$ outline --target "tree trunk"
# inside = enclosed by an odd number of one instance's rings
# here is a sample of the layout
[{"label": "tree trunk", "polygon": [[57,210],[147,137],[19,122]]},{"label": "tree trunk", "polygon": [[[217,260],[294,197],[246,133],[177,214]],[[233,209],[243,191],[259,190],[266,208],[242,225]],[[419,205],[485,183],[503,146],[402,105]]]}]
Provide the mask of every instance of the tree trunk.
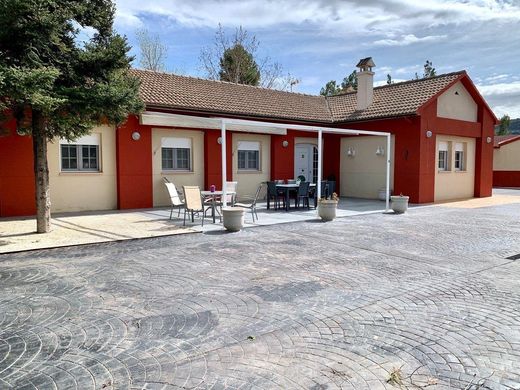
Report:
[{"label": "tree trunk", "polygon": [[45,130],[45,121],[40,112],[33,112],[32,123],[32,132],[34,159],[35,187],[35,195],[37,214],[37,233],[46,233],[50,232],[50,220],[51,216],[50,211],[50,197],[49,174],[47,159],[47,138]]}]

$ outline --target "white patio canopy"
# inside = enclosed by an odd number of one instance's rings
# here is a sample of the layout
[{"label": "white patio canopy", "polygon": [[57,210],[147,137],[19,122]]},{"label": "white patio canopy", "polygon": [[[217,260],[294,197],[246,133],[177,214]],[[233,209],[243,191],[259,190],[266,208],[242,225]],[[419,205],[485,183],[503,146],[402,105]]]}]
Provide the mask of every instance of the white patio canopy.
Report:
[{"label": "white patio canopy", "polygon": [[[140,117],[140,123],[144,125],[167,126],[175,126],[188,128],[207,129],[221,129],[222,171],[222,186],[224,193],[224,207],[227,206],[226,201],[227,162],[226,131],[235,131],[282,135],[287,135],[287,129],[316,133],[318,138],[318,163],[317,182],[321,184],[322,178],[322,159],[323,133],[341,134],[350,135],[358,135],[385,136],[387,141],[386,154],[386,211],[389,211],[390,189],[390,167],[391,133],[385,132],[334,128],[319,126],[300,125],[287,123],[278,123],[248,120],[215,117],[211,118],[174,114],[150,112],[144,112]],[[318,199],[321,198],[321,185],[316,185]]]}]

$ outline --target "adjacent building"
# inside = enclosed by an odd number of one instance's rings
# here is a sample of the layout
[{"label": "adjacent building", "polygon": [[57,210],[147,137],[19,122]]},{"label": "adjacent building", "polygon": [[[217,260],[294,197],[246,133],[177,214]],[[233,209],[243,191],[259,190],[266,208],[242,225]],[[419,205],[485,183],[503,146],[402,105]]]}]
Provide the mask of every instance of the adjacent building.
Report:
[{"label": "adjacent building", "polygon": [[[336,181],[336,190],[342,196],[377,198],[379,190],[385,187],[385,169],[387,157],[391,159],[391,187],[394,194],[407,194],[414,204],[491,195],[493,178],[493,130],[497,120],[465,71],[377,87],[373,86],[374,64],[370,58],[358,62],[358,90],[330,97],[308,95],[149,71],[131,70],[141,81],[141,95],[147,110],[139,116],[132,115],[119,127],[105,125],[94,128],[91,134],[70,143],[59,139],[51,141],[48,153],[53,212],[145,208],[168,205],[168,200],[162,178],[166,177],[177,185],[197,185],[203,188],[222,183],[220,130],[203,125],[199,118],[234,118],[285,124],[284,129],[230,127],[226,135],[227,179],[239,181],[238,194],[251,194],[260,182],[275,179],[290,179],[301,175],[314,182],[317,177],[317,141],[315,133],[291,130],[291,125],[322,126],[392,133],[391,149],[387,150],[384,136],[324,134],[323,147],[322,177]],[[12,120],[5,125],[0,140],[0,216],[34,215],[34,185],[31,137],[18,135]]]},{"label": "adjacent building", "polygon": [[493,186],[498,187],[520,187],[520,135],[516,134],[510,134],[512,135],[496,136],[494,142],[493,178]]}]

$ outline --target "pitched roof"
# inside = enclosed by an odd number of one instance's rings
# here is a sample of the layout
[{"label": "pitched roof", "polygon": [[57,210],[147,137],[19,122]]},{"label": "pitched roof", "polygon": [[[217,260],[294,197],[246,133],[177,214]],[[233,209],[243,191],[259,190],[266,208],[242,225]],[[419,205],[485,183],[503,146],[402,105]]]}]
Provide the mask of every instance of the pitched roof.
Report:
[{"label": "pitched roof", "polygon": [[372,104],[364,110],[357,111],[357,94],[354,92],[328,97],[327,100],[332,116],[334,122],[345,122],[411,115],[416,114],[420,107],[466,73],[462,71],[429,78],[409,81],[382,86],[374,88]]},{"label": "pitched roof", "polygon": [[131,72],[141,80],[140,94],[147,106],[156,106],[199,111],[250,116],[275,118],[317,122],[330,122],[331,118],[323,96],[318,96],[287,92],[245,85],[156,72],[132,69]]},{"label": "pitched roof", "polygon": [[511,134],[509,135],[495,136],[494,139],[494,146],[495,148],[499,148],[502,146],[511,142],[516,142],[514,141],[520,140],[520,135],[518,134]]},{"label": "pitched roof", "polygon": [[264,88],[157,72],[134,69],[130,71],[141,80],[140,94],[147,106],[170,108],[181,110],[281,119],[323,123],[346,122],[411,115],[417,114],[418,109],[433,97],[466,74],[464,71],[447,74],[425,79],[408,81],[374,88],[374,101],[366,110],[356,111],[357,97],[356,92],[327,97],[273,90]]}]

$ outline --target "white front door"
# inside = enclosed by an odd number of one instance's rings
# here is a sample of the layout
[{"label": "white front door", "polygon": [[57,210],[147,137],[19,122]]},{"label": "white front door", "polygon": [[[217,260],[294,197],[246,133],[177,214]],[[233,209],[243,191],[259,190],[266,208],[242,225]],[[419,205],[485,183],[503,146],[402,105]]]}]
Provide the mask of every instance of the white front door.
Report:
[{"label": "white front door", "polygon": [[309,144],[296,144],[295,147],[295,162],[294,166],[295,172],[294,178],[296,179],[300,176],[304,176],[306,181],[314,182],[316,179],[317,169],[317,164],[314,164],[314,150],[316,146]]}]

